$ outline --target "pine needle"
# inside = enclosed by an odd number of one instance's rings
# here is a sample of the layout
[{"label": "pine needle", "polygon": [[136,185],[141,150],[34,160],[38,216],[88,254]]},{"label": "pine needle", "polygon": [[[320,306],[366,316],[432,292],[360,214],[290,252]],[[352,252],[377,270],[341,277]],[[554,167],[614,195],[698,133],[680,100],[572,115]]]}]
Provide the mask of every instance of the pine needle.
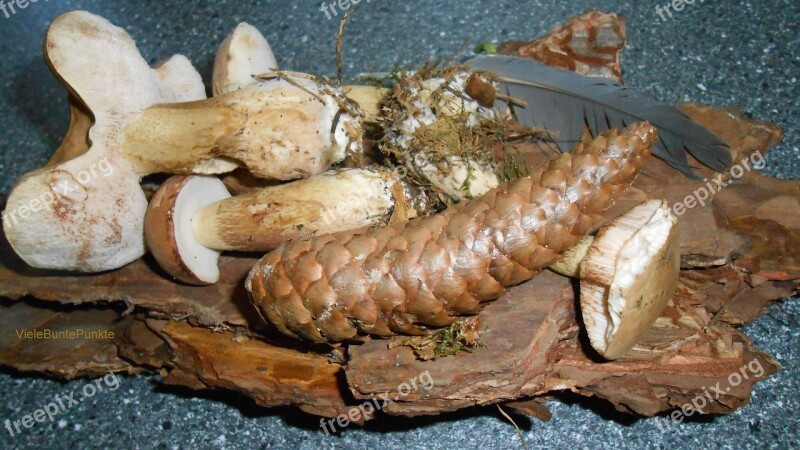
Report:
[{"label": "pine needle", "polygon": [[517,434],[525,450],[528,450],[528,447],[525,441],[521,430],[511,417],[501,408],[499,404],[495,404],[497,408],[500,412],[515,428]]}]

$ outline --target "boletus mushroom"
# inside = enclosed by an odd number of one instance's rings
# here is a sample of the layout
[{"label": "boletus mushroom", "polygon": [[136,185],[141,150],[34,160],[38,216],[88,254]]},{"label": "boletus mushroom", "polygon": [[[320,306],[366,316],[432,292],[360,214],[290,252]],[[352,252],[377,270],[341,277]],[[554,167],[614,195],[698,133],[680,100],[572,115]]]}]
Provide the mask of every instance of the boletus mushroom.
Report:
[{"label": "boletus mushroom", "polygon": [[145,219],[144,229],[149,250],[163,269],[175,278],[185,283],[199,285],[217,283],[219,276],[217,262],[222,250],[251,251],[268,251],[283,243],[306,236],[385,225],[391,221],[401,221],[418,216],[412,204],[412,189],[391,171],[367,169],[341,169],[290,183],[265,188],[231,198],[223,182],[212,176],[174,176],[164,182],[151,200]]},{"label": "boletus mushroom", "polygon": [[[254,84],[216,98],[184,103],[168,103],[176,98],[165,85],[180,68],[172,65],[151,70],[128,34],[101,17],[80,10],[59,16],[48,30],[45,48],[47,60],[60,79],[95,117],[90,133],[91,148],[84,154],[69,161],[24,175],[9,197],[5,213],[25,222],[5,229],[8,240],[18,255],[32,267],[89,272],[116,269],[144,255],[143,220],[147,203],[139,184],[141,177],[153,173],[219,173],[243,165],[256,176],[285,180],[306,177],[324,171],[332,164],[361,149],[361,114],[357,105],[333,87],[306,76],[273,74]],[[221,156],[237,164],[217,164]]]},{"label": "boletus mushroom", "polygon": [[583,319],[592,347],[605,358],[611,360],[619,358],[631,349],[656,320],[676,290],[680,267],[680,255],[676,219],[665,201],[653,200],[640,205],[601,228],[590,247],[581,265],[580,278],[580,302]]}]

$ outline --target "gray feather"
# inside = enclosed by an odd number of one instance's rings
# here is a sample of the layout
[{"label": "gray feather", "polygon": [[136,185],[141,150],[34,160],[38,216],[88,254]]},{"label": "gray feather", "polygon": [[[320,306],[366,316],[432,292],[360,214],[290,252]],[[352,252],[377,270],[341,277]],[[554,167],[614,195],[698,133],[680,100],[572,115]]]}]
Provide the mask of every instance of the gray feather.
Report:
[{"label": "gray feather", "polygon": [[[550,67],[529,59],[505,56],[486,56],[472,59],[465,64],[474,71],[491,72],[497,76],[499,92],[527,103],[527,106],[511,105],[512,111],[522,126],[558,132],[554,138],[560,149],[565,150],[580,141],[585,124],[593,137],[611,128],[623,127],[635,122],[648,121],[658,129],[660,137],[653,150],[653,154],[690,177],[696,177],[686,155],[687,151],[699,162],[719,172],[723,171],[732,163],[727,144],[707,129],[694,121],[674,106],[657,101],[637,93],[612,80],[585,76],[572,72]],[[498,99],[495,105],[503,109],[509,108],[506,101]]]}]

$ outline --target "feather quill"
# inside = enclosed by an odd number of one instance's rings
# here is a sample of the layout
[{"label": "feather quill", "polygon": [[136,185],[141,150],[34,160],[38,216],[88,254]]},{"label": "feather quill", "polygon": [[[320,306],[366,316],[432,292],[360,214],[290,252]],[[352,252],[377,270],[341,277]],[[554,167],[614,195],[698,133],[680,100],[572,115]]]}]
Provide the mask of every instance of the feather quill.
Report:
[{"label": "feather quill", "polygon": [[510,97],[524,101],[526,105],[508,104],[506,100],[496,99],[495,106],[505,110],[510,109],[522,126],[556,132],[555,140],[560,149],[568,149],[580,140],[586,125],[593,137],[611,128],[622,128],[639,121],[648,121],[659,130],[659,141],[654,145],[653,154],[690,177],[697,178],[687,159],[687,151],[699,162],[719,172],[724,171],[732,163],[727,144],[714,134],[694,121],[674,106],[660,102],[630,90],[613,80],[587,76],[547,66],[530,59],[506,56],[486,56],[472,59],[465,64],[474,71],[494,74],[498,83],[498,91]]}]

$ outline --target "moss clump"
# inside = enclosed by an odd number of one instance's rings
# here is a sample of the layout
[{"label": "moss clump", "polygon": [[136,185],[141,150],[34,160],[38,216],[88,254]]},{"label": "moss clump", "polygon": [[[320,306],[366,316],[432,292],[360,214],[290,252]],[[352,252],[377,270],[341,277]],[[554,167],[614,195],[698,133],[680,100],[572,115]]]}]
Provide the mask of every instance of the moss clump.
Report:
[{"label": "moss clump", "polygon": [[447,327],[437,331],[430,335],[400,338],[398,345],[409,346],[420,360],[429,360],[456,355],[462,352],[472,352],[484,345],[479,342],[479,318],[476,316],[459,319]]}]

